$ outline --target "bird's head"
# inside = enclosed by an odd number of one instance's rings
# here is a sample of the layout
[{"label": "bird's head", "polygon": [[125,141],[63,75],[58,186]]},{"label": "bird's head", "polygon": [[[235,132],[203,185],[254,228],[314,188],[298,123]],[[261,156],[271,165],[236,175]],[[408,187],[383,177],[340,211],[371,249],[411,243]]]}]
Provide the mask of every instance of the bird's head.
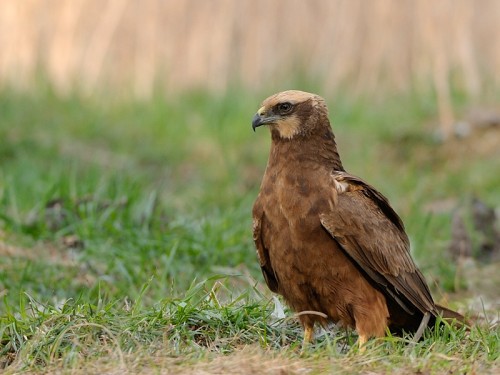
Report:
[{"label": "bird's head", "polygon": [[291,139],[298,135],[309,135],[319,128],[326,126],[329,127],[328,112],[324,99],[317,95],[301,91],[293,90],[281,92],[271,96],[264,100],[261,107],[254,116],[252,122],[252,126],[253,130],[263,125],[269,125],[273,133],[275,132],[280,138]]}]

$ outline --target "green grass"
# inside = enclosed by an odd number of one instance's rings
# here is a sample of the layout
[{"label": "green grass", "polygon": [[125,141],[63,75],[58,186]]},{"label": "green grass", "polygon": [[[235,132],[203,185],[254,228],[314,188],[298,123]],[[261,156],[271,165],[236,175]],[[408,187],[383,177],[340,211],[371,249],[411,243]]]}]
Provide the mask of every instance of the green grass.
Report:
[{"label": "green grass", "polygon": [[[0,365],[12,372],[62,370],[98,373],[118,368],[135,372],[175,368],[180,371],[253,372],[257,364],[269,364],[268,370],[283,368],[300,374],[301,370],[346,372],[387,371],[454,372],[493,371],[499,359],[499,328],[484,321],[468,332],[447,327],[430,333],[418,345],[408,345],[405,338],[390,338],[374,343],[363,355],[354,347],[355,333],[340,331],[324,336],[304,356],[299,354],[302,331],[289,311],[283,321],[274,316],[275,303],[263,283],[251,238],[251,209],[265,166],[270,141],[267,131],[251,132],[250,118],[264,96],[237,90],[219,98],[196,92],[168,100],[158,97],[148,102],[72,97],[63,99],[44,89],[26,95],[7,90],[0,91]],[[438,299],[467,310],[467,298],[478,291],[464,290],[466,283],[456,279],[456,268],[447,255],[452,208],[465,205],[474,194],[493,206],[498,206],[500,155],[477,152],[488,134],[442,146],[433,139],[431,124],[436,112],[431,96],[410,96],[374,100],[328,98],[331,116],[345,167],[365,179],[387,195],[404,220],[413,245],[413,253]],[[427,208],[451,201],[446,208],[433,212]],[[467,103],[459,103],[459,113]]]}]

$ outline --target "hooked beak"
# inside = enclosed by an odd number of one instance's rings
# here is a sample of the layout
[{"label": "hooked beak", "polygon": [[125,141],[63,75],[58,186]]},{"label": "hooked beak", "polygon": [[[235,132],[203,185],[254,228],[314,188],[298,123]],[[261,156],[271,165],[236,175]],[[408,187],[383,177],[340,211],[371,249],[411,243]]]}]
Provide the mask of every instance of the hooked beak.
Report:
[{"label": "hooked beak", "polygon": [[265,109],[265,107],[261,107],[254,116],[252,120],[252,128],[255,133],[255,129],[260,126],[269,124],[279,119],[279,116],[266,116]]},{"label": "hooked beak", "polygon": [[257,113],[256,113],[253,118],[252,121],[252,128],[255,133],[255,129],[260,126],[263,125],[263,118]]}]

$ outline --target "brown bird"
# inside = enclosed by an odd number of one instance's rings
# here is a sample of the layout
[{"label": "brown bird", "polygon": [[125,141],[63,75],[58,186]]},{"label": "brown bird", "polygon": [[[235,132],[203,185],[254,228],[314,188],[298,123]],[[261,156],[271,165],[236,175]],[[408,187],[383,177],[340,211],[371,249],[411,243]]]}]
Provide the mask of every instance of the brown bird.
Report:
[{"label": "brown bird", "polygon": [[269,127],[272,139],[270,155],[259,193],[253,207],[253,237],[264,278],[271,291],[282,295],[293,310],[299,313],[299,318],[304,330],[304,344],[314,339],[314,326],[316,322],[325,325],[330,321],[358,330],[360,347],[370,338],[384,336],[388,327],[393,333],[416,332],[415,336],[420,335],[425,327],[434,323],[437,316],[465,321],[460,314],[435,304],[424,278],[411,257],[409,241],[402,222],[385,197],[366,182],[346,172],[340,159],[328,117],[328,112],[324,99],[315,94],[292,90],[275,94],[264,101],[252,121],[253,130],[265,124]]}]

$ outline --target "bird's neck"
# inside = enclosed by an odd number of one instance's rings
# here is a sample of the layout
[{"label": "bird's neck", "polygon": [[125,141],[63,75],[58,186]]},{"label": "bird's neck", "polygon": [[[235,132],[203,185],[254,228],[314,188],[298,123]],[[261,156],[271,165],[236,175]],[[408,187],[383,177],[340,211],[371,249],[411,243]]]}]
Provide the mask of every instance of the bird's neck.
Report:
[{"label": "bird's neck", "polygon": [[311,165],[322,165],[331,170],[344,171],[337,148],[334,136],[332,131],[329,129],[320,134],[310,134],[306,137],[297,136],[291,139],[281,138],[278,133],[272,132],[272,140],[269,163],[269,168],[283,162],[291,168],[307,168]]}]

